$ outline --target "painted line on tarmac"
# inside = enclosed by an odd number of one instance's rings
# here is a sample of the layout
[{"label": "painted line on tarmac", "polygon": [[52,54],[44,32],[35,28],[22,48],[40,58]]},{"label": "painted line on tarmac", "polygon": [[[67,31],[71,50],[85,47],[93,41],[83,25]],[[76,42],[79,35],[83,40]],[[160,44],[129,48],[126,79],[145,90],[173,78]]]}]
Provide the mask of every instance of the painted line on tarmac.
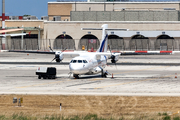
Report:
[{"label": "painted line on tarmac", "polygon": [[154,80],[161,78],[166,78],[171,77],[176,75],[168,75],[170,76],[159,77],[148,79],[141,80],[130,82],[121,83],[119,84],[115,84],[104,86],[93,88],[96,89],[104,88],[116,86],[129,84],[134,83],[147,81]]},{"label": "painted line on tarmac", "polygon": [[113,73],[114,75],[117,74],[129,73],[133,72],[137,72],[147,70],[151,70],[159,68],[166,68],[171,66],[161,66],[159,67],[154,67],[145,69],[137,70],[130,71],[117,73]]},{"label": "painted line on tarmac", "polygon": [[46,85],[51,84],[61,83],[62,82],[71,81],[70,78],[69,80],[63,81],[50,82],[49,83],[37,84],[27,86],[15,87],[18,88],[24,88],[33,87]]},{"label": "painted line on tarmac", "polygon": [[95,78],[93,79],[90,80],[93,81],[104,80],[103,78]]}]

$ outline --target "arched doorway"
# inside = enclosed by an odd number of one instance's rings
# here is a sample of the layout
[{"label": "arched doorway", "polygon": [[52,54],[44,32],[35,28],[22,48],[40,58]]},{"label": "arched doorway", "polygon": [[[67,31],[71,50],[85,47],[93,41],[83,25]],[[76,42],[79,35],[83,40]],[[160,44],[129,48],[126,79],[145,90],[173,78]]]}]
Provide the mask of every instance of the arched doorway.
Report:
[{"label": "arched doorway", "polygon": [[22,41],[22,36],[12,36],[11,39],[11,49],[17,49],[32,50],[39,50],[40,48],[38,46],[38,34],[27,34],[23,36],[23,40]]},{"label": "arched doorway", "polygon": [[124,45],[125,47],[124,43],[124,39],[123,38],[116,35],[109,35],[108,38],[108,43],[112,51],[113,50],[124,50]]},{"label": "arched doorway", "polygon": [[129,45],[130,43],[129,47],[130,45],[130,50],[148,50],[149,48],[149,38],[142,35],[136,35],[132,37],[132,40],[131,38]]},{"label": "arched doorway", "polygon": [[53,49],[61,49],[61,50],[65,49],[74,50],[75,48],[75,42],[72,37],[66,34],[62,34],[57,37],[56,38],[54,41]]},{"label": "arched doorway", "polygon": [[90,50],[92,48],[95,50],[97,50],[100,44],[100,43],[97,37],[91,34],[86,34],[88,35],[84,35],[80,40],[78,45],[78,49],[82,49],[82,46],[85,46],[85,50]]},{"label": "arched doorway", "polygon": [[155,43],[155,49],[158,50],[163,50],[161,51],[165,50],[163,51],[169,50],[173,50],[174,48],[173,49],[174,38],[167,35],[159,35],[161,36],[157,37],[157,39]]}]

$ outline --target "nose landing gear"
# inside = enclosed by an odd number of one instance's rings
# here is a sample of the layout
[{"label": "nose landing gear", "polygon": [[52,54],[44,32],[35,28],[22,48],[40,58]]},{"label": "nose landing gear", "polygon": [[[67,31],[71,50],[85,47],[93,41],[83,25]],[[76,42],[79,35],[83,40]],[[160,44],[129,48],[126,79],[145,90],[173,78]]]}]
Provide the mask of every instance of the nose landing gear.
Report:
[{"label": "nose landing gear", "polygon": [[73,74],[73,76],[75,79],[79,79],[79,74]]},{"label": "nose landing gear", "polygon": [[101,77],[103,77],[107,78],[108,73],[106,69],[105,73],[102,68],[101,73]]}]

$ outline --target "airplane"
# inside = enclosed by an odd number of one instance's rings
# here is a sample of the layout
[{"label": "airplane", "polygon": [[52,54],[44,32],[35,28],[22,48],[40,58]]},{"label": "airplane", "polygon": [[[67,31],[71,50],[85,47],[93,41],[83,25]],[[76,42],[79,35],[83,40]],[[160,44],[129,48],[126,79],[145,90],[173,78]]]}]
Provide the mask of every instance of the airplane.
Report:
[{"label": "airplane", "polygon": [[[50,46],[51,52],[35,51],[19,51],[9,50],[9,52],[15,52],[32,53],[51,54],[55,54],[55,58],[51,61],[55,60],[56,62],[60,62],[64,59],[64,55],[78,55],[72,59],[69,64],[69,69],[71,74],[73,74],[73,77],[79,79],[79,76],[82,75],[90,75],[102,73],[101,74],[102,77],[106,77],[107,73],[104,70],[107,64],[107,60],[110,59],[112,63],[117,64],[115,63],[119,60],[119,56],[122,55],[140,55],[145,53],[111,53],[111,49],[110,52],[107,52],[108,46],[108,31],[128,31],[128,29],[109,29],[107,24],[103,24],[101,27],[103,28],[82,28],[82,30],[102,30],[102,40],[100,44],[100,46],[96,52],[79,51],[69,52],[58,51],[54,52]],[[146,53],[150,55],[152,54],[150,53]]]},{"label": "airplane", "polygon": [[[107,52],[108,46],[108,36],[107,31],[113,29],[108,29],[108,25],[107,24],[103,24],[105,25],[102,25],[102,29],[96,28],[85,28],[81,30],[102,30],[102,40],[100,46],[96,52],[79,51],[69,52],[58,51],[54,52],[53,51],[49,52],[33,51],[17,51],[11,50],[8,52],[17,52],[32,53],[51,54],[55,54],[55,58],[51,61],[56,60],[56,62],[60,62],[64,59],[64,55],[78,55],[72,59],[69,64],[69,69],[71,74],[73,74],[73,77],[78,79],[79,77],[79,75],[91,75],[101,73],[101,76],[105,78],[107,73],[103,70],[106,66],[107,64],[107,60],[110,59],[112,63],[116,63],[118,60],[121,53],[115,53]],[[120,30],[128,30],[126,29],[117,29]],[[51,47],[50,49],[52,50]]]},{"label": "airplane", "polygon": [[[111,30],[113,29],[108,29],[108,25],[107,24],[103,24],[105,25],[102,25],[102,29],[96,28],[84,28],[81,30],[102,30],[102,40],[100,46],[96,52],[79,51],[73,52],[66,52],[68,53],[62,52],[56,52],[55,55],[56,62],[59,62],[63,60],[63,55],[77,55],[79,56],[75,57],[70,61],[69,66],[70,73],[72,73],[74,78],[79,78],[79,75],[91,75],[101,73],[101,76],[105,78],[107,73],[103,70],[106,66],[107,65],[107,61],[110,57],[112,63],[116,63],[118,60],[121,53],[115,53],[107,52],[108,46],[108,37],[107,30]],[[126,29],[117,29],[120,30],[128,30]]]},{"label": "airplane", "polygon": [[22,33],[12,34],[1,34],[2,33],[11,32],[24,30],[22,29],[9,29],[5,30],[0,30],[0,32],[0,37],[13,36],[19,36],[26,35],[26,33]]}]

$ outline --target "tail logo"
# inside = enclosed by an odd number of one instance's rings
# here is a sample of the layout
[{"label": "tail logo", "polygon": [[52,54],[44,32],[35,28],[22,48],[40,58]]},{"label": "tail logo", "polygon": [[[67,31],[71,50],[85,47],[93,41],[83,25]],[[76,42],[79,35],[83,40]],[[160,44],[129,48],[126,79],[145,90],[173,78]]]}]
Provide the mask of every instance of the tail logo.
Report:
[{"label": "tail logo", "polygon": [[105,38],[102,42],[102,43],[100,47],[100,51],[98,52],[104,52],[104,50],[106,43],[105,45],[108,35],[107,33],[105,37]]}]

